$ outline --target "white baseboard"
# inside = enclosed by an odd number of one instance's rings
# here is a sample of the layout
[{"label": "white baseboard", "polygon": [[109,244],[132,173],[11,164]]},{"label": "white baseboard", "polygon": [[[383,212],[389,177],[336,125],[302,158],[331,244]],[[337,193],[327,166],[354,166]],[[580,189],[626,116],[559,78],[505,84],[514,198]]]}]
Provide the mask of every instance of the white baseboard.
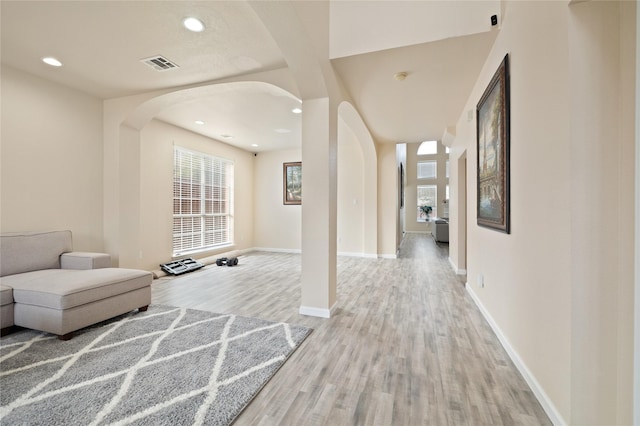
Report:
[{"label": "white baseboard", "polygon": [[397,255],[395,254],[380,254],[376,256],[378,257],[376,258],[391,259],[397,259]]},{"label": "white baseboard", "polygon": [[454,271],[457,275],[466,275],[467,272],[466,269],[459,269],[452,259],[449,256],[448,260]]},{"label": "white baseboard", "polygon": [[255,250],[254,248],[246,248],[248,249],[244,249],[238,250],[238,254],[241,255],[251,252]]},{"label": "white baseboard", "polygon": [[284,253],[301,254],[301,249],[294,249],[274,248],[259,247],[255,247],[250,250],[256,251],[273,252]]},{"label": "white baseboard", "polygon": [[337,256],[354,257],[367,258],[371,258],[375,259],[378,257],[377,254],[360,253],[350,252],[339,252],[338,251]]},{"label": "white baseboard", "polygon": [[[289,249],[275,248],[257,247],[253,247],[255,248],[247,249],[242,251],[243,254],[247,252],[253,251],[272,252],[283,253],[300,254],[303,252],[299,249]],[[370,258],[375,259],[379,257],[377,254],[364,253],[348,252],[338,252],[337,256],[353,257]]]},{"label": "white baseboard", "polygon": [[522,375],[554,425],[559,426],[565,426],[567,424],[551,400],[526,365],[517,352],[512,346],[497,324],[481,302],[467,281],[465,288],[496,335],[512,361]]},{"label": "white baseboard", "polygon": [[335,304],[329,309],[320,308],[304,306],[300,306],[299,310],[299,314],[309,316],[324,318],[330,318],[333,310],[335,306]]}]

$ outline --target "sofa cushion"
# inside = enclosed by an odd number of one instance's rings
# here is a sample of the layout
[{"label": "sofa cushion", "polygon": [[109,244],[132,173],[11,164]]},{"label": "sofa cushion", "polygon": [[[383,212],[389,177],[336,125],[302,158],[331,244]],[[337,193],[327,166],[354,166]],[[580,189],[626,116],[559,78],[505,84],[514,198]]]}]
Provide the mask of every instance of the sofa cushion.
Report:
[{"label": "sofa cushion", "polygon": [[72,238],[71,231],[51,231],[44,232],[2,233],[0,237],[0,272],[0,276],[4,276],[46,269],[55,269],[60,268],[60,254],[72,251]]},{"label": "sofa cushion", "polygon": [[9,305],[14,303],[13,296],[13,290],[11,287],[4,285],[0,284],[0,306]]},{"label": "sofa cushion", "polygon": [[58,309],[67,309],[128,292],[151,285],[152,279],[152,274],[146,271],[120,268],[105,268],[93,270],[72,270],[52,269],[2,277],[2,283],[13,287],[13,298],[15,302]]},{"label": "sofa cushion", "polygon": [[111,258],[109,254],[103,253],[81,252],[71,252],[67,253],[63,253],[60,260],[62,269],[95,269],[111,267]]}]

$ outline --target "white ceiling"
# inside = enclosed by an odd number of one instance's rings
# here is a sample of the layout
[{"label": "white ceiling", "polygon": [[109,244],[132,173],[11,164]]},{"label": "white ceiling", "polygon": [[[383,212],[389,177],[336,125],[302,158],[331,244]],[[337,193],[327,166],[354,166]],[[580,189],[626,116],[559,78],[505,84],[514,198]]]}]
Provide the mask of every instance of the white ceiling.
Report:
[{"label": "white ceiling", "polygon": [[[455,125],[495,38],[495,33],[486,32],[479,34],[471,35],[342,58],[333,60],[334,66],[350,92],[367,126],[378,142],[387,143],[405,142],[410,143],[428,140],[440,140],[446,127]],[[394,74],[402,71],[408,73],[404,81],[394,80]]]},{"label": "white ceiling", "polygon": [[[275,86],[254,82],[237,82],[237,83],[218,85],[212,93],[189,101],[174,105],[162,111],[157,117],[161,120],[252,152],[286,149],[300,147],[301,133],[301,117],[291,112],[295,108],[299,108],[301,103],[295,96]],[[205,124],[196,124],[194,120],[201,120]]]},{"label": "white ceiling", "polygon": [[[278,47],[246,1],[13,1],[1,0],[1,63],[105,99],[120,97],[160,89],[218,80],[258,71],[284,68],[286,63]],[[439,139],[446,127],[455,123],[496,36],[489,23],[490,15],[499,13],[499,1],[337,1],[331,2],[330,49],[335,68],[376,140],[389,143]],[[250,151],[259,151],[300,146],[300,115],[291,113],[292,106],[300,103],[291,94],[267,84],[220,85],[220,90],[200,99],[176,104],[160,113],[157,118]],[[178,69],[160,72],[152,70],[140,60],[160,54],[178,65]],[[196,16],[206,24],[203,33],[186,32],[180,21],[186,16]],[[65,64],[60,68],[52,68],[39,61],[44,56],[55,56]],[[409,76],[402,83],[393,79],[393,73],[406,70]],[[194,120],[205,120],[205,125],[195,125]]]}]

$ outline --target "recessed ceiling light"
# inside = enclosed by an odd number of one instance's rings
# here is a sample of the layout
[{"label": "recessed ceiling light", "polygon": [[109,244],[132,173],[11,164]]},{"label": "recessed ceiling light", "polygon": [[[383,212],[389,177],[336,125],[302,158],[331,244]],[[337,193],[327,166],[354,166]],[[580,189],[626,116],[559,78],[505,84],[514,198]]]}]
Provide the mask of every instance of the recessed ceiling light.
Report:
[{"label": "recessed ceiling light", "polygon": [[195,123],[196,124],[200,125],[204,125],[205,124],[204,121],[200,120],[196,120]]},{"label": "recessed ceiling light", "polygon": [[250,146],[254,147],[258,147],[260,145],[256,144],[253,144]]},{"label": "recessed ceiling light", "polygon": [[204,25],[201,21],[197,19],[192,17],[189,17],[184,19],[183,24],[188,30],[195,32],[200,32],[204,30]]},{"label": "recessed ceiling light", "polygon": [[58,60],[56,58],[50,57],[45,57],[41,59],[43,60],[42,61],[47,64],[56,67],[61,67],[62,65],[62,63]]},{"label": "recessed ceiling light", "polygon": [[303,111],[299,108],[295,108],[291,110],[293,111],[292,112],[296,114],[299,114]]}]

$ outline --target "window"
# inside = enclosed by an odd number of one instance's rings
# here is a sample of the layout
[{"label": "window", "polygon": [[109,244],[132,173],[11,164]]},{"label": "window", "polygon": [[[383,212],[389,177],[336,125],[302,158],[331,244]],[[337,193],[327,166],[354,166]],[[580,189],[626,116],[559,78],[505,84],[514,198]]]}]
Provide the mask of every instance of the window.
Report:
[{"label": "window", "polygon": [[437,217],[437,185],[417,185],[417,222],[426,221],[427,216],[421,207],[428,206],[432,209],[428,216],[431,218]]},{"label": "window", "polygon": [[436,141],[423,141],[418,148],[417,155],[430,155],[437,154],[437,148],[438,142]]},{"label": "window", "polygon": [[436,179],[437,175],[437,161],[422,161],[417,163],[417,179]]},{"label": "window", "polygon": [[177,256],[233,243],[233,177],[234,167],[233,162],[177,147],[174,147],[173,219],[173,255]]}]

